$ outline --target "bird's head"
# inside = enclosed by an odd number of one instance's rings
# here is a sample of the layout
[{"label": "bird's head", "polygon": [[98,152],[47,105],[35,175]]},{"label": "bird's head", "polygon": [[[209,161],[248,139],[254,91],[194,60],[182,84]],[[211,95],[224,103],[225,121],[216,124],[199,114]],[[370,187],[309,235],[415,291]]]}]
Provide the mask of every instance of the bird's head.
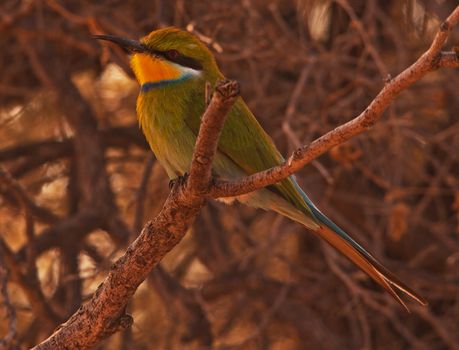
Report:
[{"label": "bird's head", "polygon": [[132,54],[131,61],[131,66],[142,88],[160,86],[182,81],[192,78],[202,76],[206,78],[220,75],[218,68],[213,55],[203,42],[202,42],[194,35],[186,31],[171,27],[153,31],[148,35],[137,41],[109,35],[96,35],[95,39],[107,40],[115,43],[127,50]]}]

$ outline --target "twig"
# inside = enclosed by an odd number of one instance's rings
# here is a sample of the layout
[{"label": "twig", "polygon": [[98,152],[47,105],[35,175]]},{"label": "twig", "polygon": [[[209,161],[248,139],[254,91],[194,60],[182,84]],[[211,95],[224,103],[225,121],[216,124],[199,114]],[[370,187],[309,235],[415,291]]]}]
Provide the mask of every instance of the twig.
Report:
[{"label": "twig", "polygon": [[459,350],[459,338],[458,340],[455,330],[451,329],[449,324],[444,323],[441,319],[437,318],[433,312],[429,312],[422,308],[415,306],[413,310],[419,317],[423,319],[432,326],[435,331],[443,341],[448,348],[454,350]]},{"label": "twig", "polygon": [[53,216],[54,214],[46,209],[38,207],[29,197],[22,185],[16,181],[7,170],[0,166],[0,183],[5,183],[14,193],[23,210],[25,218],[25,231],[27,239],[26,246],[25,266],[26,270],[24,275],[17,266],[12,255],[9,251],[4,243],[0,241],[0,255],[5,256],[0,263],[6,263],[13,267],[12,270],[16,279],[24,290],[31,304],[41,304],[39,308],[41,311],[41,317],[52,320],[55,316],[48,304],[46,303],[44,295],[41,288],[36,265],[35,227],[34,223],[33,212],[37,211],[49,218],[57,221],[57,216]]},{"label": "twig", "polygon": [[185,288],[176,278],[172,276],[159,265],[149,274],[148,281],[152,286],[165,305],[167,305],[168,312],[171,318],[183,319],[187,327],[182,331],[181,340],[185,343],[189,343],[193,341],[198,341],[200,345],[207,348],[211,346],[213,337],[210,324],[203,309],[199,303],[196,295],[193,290]]},{"label": "twig", "polygon": [[142,222],[144,218],[144,203],[148,189],[148,183],[151,174],[155,159],[154,155],[150,154],[147,159],[139,188],[137,192],[136,205],[135,220],[134,218],[133,232],[139,232],[142,227]]},{"label": "twig", "polygon": [[43,325],[48,329],[54,326],[59,320],[58,316],[47,302],[45,297],[42,292],[41,288],[37,288],[36,281],[32,281],[22,273],[22,270],[20,265],[9,248],[3,240],[0,240],[0,253],[6,266],[8,266],[11,276],[11,280],[20,285],[24,292],[34,313]]},{"label": "twig", "polygon": [[18,349],[17,338],[17,320],[15,308],[13,306],[10,301],[7,288],[8,284],[8,278],[9,272],[5,264],[1,253],[0,256],[0,305],[2,305],[6,311],[6,315],[8,322],[8,331],[6,335],[3,339],[0,339],[0,350],[7,349]]},{"label": "twig", "polygon": [[[308,79],[313,66],[316,64],[316,60],[312,59],[302,70],[293,91],[286,109],[285,116],[282,126],[283,131],[289,139],[289,143],[290,141],[296,149],[302,145],[299,138],[292,129],[291,120],[294,115],[296,111],[298,102],[301,98],[303,96],[303,92],[306,82]],[[328,184],[332,184],[333,180],[326,168],[317,160],[313,160],[312,164],[324,178]]]},{"label": "twig", "polygon": [[388,70],[381,57],[373,45],[370,37],[367,30],[364,27],[362,23],[359,19],[354,10],[347,0],[335,0],[336,3],[339,4],[348,15],[352,21],[353,26],[355,27],[361,37],[365,47],[372,57],[382,77],[388,76]]},{"label": "twig", "polygon": [[459,66],[459,52],[455,51],[444,51],[440,53],[440,57],[437,64],[439,69],[441,67],[444,68],[458,68]]},{"label": "twig", "polygon": [[27,0],[29,1],[22,1],[21,5],[18,10],[8,15],[3,14],[0,18],[0,30],[3,30],[2,31],[6,29],[10,26],[19,21],[21,18],[26,16],[32,10],[35,5],[36,2],[31,0]]},{"label": "twig", "polygon": [[[250,176],[240,181],[231,182],[215,179],[211,183],[211,165],[224,119],[224,115],[234,101],[237,91],[230,89],[228,94],[220,86],[214,95],[202,122],[186,187],[179,184],[174,186],[161,212],[150,222],[146,225],[138,238],[114,265],[103,284],[101,284],[88,303],[83,306],[49,338],[34,349],[89,348],[118,330],[128,328],[132,323],[132,318],[124,313],[127,303],[139,285],[145,278],[149,272],[182,238],[208,196],[231,196],[252,191],[283,179],[335,145],[367,130],[380,118],[382,113],[398,94],[428,72],[443,66],[453,66],[450,55],[444,56],[439,52],[451,29],[459,20],[459,6],[447,20],[435,38],[430,49],[414,64],[394,79],[388,82],[381,92],[362,114],[354,120],[336,129],[296,152],[281,166]],[[376,303],[376,307],[383,307]]]},{"label": "twig", "polygon": [[453,66],[450,55],[443,56],[440,51],[453,27],[459,22],[459,5],[441,25],[429,49],[414,63],[393,79],[388,81],[381,91],[361,114],[352,120],[338,127],[317,139],[310,144],[299,148],[284,162],[280,165],[238,180],[226,180],[216,179],[209,195],[214,198],[225,197],[231,197],[248,193],[278,182],[293,174],[305,165],[332,148],[369,129],[381,118],[382,114],[390,104],[401,92],[420,79],[426,74],[444,65],[449,67]]},{"label": "twig", "polygon": [[19,202],[23,203],[24,208],[27,212],[28,217],[32,215],[39,218],[43,221],[47,223],[53,223],[59,220],[59,216],[58,216],[48,209],[44,207],[38,205],[31,199],[22,185],[13,178],[13,177],[4,167],[0,166],[0,192],[1,190],[1,184],[4,183],[7,187],[13,191],[17,198]]}]

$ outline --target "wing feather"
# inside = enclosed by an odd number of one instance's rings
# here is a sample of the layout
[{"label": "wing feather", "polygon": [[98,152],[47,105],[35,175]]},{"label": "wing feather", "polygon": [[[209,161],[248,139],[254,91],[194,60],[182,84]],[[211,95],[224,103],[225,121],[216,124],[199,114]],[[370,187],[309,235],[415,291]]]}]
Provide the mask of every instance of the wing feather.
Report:
[{"label": "wing feather", "polygon": [[[248,175],[265,170],[280,164],[284,160],[271,138],[263,129],[243,100],[240,96],[236,101],[227,118],[219,142],[218,151],[224,154],[229,158]],[[267,188],[281,196],[300,210],[310,217],[315,218],[302,197],[298,192],[295,186],[293,178],[291,177]],[[200,120],[196,116],[202,115],[199,113],[190,113],[188,118],[185,121],[197,136],[199,128]],[[195,102],[201,99],[194,99]]]}]

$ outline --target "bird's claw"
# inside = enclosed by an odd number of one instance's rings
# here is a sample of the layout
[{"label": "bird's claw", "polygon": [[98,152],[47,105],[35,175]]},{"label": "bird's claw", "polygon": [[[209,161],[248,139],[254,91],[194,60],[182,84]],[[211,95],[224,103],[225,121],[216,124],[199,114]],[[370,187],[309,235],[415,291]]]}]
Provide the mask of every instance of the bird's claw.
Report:
[{"label": "bird's claw", "polygon": [[176,178],[169,181],[169,188],[171,191],[173,187],[177,185],[182,186],[185,184],[189,176],[189,174],[185,172],[183,175],[184,176],[179,176]]}]

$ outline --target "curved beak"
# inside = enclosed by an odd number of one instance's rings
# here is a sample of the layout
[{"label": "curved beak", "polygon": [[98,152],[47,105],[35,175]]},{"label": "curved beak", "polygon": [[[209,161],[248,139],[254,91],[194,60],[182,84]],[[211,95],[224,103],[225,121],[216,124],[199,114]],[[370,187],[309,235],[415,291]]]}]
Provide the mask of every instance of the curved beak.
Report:
[{"label": "curved beak", "polygon": [[93,35],[92,37],[95,39],[99,40],[103,40],[112,42],[118,45],[127,51],[133,53],[143,53],[148,51],[148,49],[141,43],[137,41],[123,38],[111,35]]}]

